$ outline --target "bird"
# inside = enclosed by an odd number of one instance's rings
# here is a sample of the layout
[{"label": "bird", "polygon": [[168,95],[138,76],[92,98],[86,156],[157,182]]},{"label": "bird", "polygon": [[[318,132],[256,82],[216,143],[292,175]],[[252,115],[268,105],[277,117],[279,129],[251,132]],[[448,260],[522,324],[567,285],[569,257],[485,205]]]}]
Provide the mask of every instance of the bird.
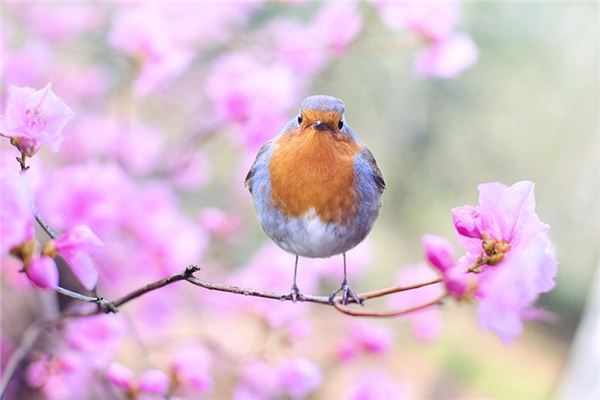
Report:
[{"label": "bird", "polygon": [[361,299],[347,283],[346,253],[365,239],[377,219],[382,202],[381,198],[386,186],[384,179],[373,155],[359,140],[355,132],[346,121],[344,103],[340,99],[325,95],[313,95],[304,99],[300,106],[300,112],[294,117],[271,139],[262,145],[245,179],[245,185],[251,194],[259,222],[266,234],[283,250],[295,256],[293,283],[289,295],[282,297],[294,301],[306,299],[297,286],[298,257],[325,258],[341,254],[343,258],[343,278],[340,288],[329,295],[329,302],[333,304],[337,295],[341,293],[341,302],[345,305],[352,301],[362,305]]}]

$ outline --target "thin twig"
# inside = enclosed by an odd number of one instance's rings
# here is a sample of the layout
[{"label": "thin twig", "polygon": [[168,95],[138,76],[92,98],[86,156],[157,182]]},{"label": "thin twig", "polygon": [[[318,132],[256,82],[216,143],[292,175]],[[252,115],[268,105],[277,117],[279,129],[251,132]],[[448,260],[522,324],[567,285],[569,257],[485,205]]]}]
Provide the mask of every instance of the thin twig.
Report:
[{"label": "thin twig", "polygon": [[8,361],[0,382],[0,399],[3,399],[10,384],[13,378],[23,362],[35,345],[38,339],[41,335],[44,327],[42,323],[39,322],[35,322],[27,328],[19,345],[11,355]]},{"label": "thin twig", "polygon": [[411,285],[407,286],[398,286],[377,290],[368,292],[360,293],[359,296],[362,300],[366,300],[385,296],[391,294],[406,291],[412,290],[436,284],[443,282],[443,279],[439,278],[437,279],[421,283]]},{"label": "thin twig", "polygon": [[51,239],[56,239],[57,235],[41,216],[38,212],[35,212],[34,215],[35,219],[43,230],[44,230]]},{"label": "thin twig", "polygon": [[449,295],[444,294],[429,302],[413,307],[403,309],[386,311],[373,311],[356,309],[352,309],[338,302],[334,303],[333,306],[340,312],[347,315],[359,317],[364,317],[385,318],[402,316],[434,306],[443,304],[443,300]]}]

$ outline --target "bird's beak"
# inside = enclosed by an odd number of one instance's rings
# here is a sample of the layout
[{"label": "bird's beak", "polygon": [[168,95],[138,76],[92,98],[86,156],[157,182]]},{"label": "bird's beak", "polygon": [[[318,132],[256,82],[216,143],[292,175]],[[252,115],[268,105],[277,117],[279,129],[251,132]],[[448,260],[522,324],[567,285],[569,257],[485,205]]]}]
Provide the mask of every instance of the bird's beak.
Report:
[{"label": "bird's beak", "polygon": [[323,131],[328,129],[326,124],[322,121],[321,120],[317,120],[317,121],[313,123],[312,127],[317,130]]}]

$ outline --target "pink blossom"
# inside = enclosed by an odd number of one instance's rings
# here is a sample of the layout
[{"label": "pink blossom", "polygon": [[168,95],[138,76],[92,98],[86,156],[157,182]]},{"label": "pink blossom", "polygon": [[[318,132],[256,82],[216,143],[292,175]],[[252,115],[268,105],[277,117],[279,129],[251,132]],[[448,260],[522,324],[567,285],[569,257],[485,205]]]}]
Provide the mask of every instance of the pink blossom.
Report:
[{"label": "pink blossom", "polygon": [[151,394],[160,395],[164,395],[168,392],[169,386],[169,379],[167,375],[163,372],[159,370],[155,369],[149,369],[144,372],[140,378],[138,385],[140,392]]},{"label": "pink blossom", "polygon": [[133,372],[128,368],[119,363],[113,362],[108,367],[106,371],[106,375],[109,381],[116,386],[122,389],[126,390],[131,389],[135,386]]},{"label": "pink blossom", "polygon": [[[362,29],[362,17],[355,2],[325,2],[314,17],[313,24],[313,28],[315,32],[314,43],[325,43],[327,48],[334,53],[339,54],[344,54],[352,40],[359,34]],[[339,28],[343,26],[343,30]]]},{"label": "pink blossom", "polygon": [[28,156],[33,155],[37,149],[38,142],[46,145],[53,151],[58,151],[63,140],[62,131],[64,127],[74,114],[72,110],[59,98],[51,91],[51,84],[47,84],[43,89],[37,91],[29,87],[22,87],[10,86],[5,115],[1,122],[0,133],[4,136],[26,141],[30,148]]},{"label": "pink blossom", "polygon": [[453,208],[451,211],[453,223],[458,233],[463,236],[471,238],[476,238],[481,239],[482,222],[479,213],[475,207],[466,205],[461,207]]},{"label": "pink blossom", "polygon": [[293,358],[283,361],[278,367],[279,382],[282,388],[292,399],[303,399],[320,387],[323,382],[323,378],[322,373],[318,365],[307,359],[303,358]]},{"label": "pink blossom", "polygon": [[450,79],[456,77],[466,70],[472,67],[478,61],[478,50],[473,40],[467,34],[456,34],[432,43],[430,46],[420,52],[417,56],[414,66],[417,75],[423,77],[431,77],[445,79]]},{"label": "pink blossom", "polygon": [[24,10],[27,24],[29,28],[38,34],[50,40],[63,40],[70,39],[86,32],[91,32],[99,29],[106,13],[106,7],[93,3],[57,3],[55,4],[29,4]]},{"label": "pink blossom", "polygon": [[53,228],[60,230],[64,230],[80,224],[87,225],[95,232],[106,238],[127,216],[127,207],[134,195],[134,186],[129,178],[117,164],[89,162],[84,164],[74,164],[57,169],[47,174],[39,187],[36,197],[40,211]]},{"label": "pink blossom", "polygon": [[188,3],[167,3],[157,4],[159,11],[163,17],[168,31],[177,42],[187,46],[198,46],[202,48],[226,42],[235,33],[235,29],[246,23],[254,10],[260,6],[260,2],[190,2]]},{"label": "pink blossom", "polygon": [[[75,319],[66,326],[65,339],[71,348],[81,353],[93,354],[95,356],[88,361],[94,365],[102,363],[113,357],[117,352],[125,333],[125,323],[121,316],[117,314],[106,314],[83,319]],[[101,353],[96,353],[99,348],[103,348]]]},{"label": "pink blossom", "polygon": [[422,238],[422,244],[425,255],[425,257],[430,264],[442,272],[452,267],[455,262],[455,254],[452,245],[443,237],[435,235],[424,235]]},{"label": "pink blossom", "polygon": [[106,158],[114,156],[115,144],[122,134],[122,128],[120,120],[102,115],[94,114],[88,114],[76,118],[66,129],[66,135],[65,140],[61,148],[61,155],[67,160],[72,161],[81,162],[95,158],[102,157]]},{"label": "pink blossom", "polygon": [[49,257],[45,256],[37,257],[28,262],[25,268],[25,271],[29,279],[38,287],[44,289],[52,289],[58,286],[59,278],[58,270],[53,260]]},{"label": "pink blossom", "polygon": [[[47,73],[54,78],[53,85],[69,102],[84,104],[102,99],[107,93],[114,78],[110,73],[106,66],[94,64],[83,64],[75,62],[71,60],[61,60],[53,65],[53,68]],[[75,75],[79,79],[72,79]]]},{"label": "pink blossom", "polygon": [[0,50],[2,53],[2,71],[1,71],[3,82],[10,82],[18,86],[30,84],[39,83],[48,71],[50,67],[51,59],[50,49],[46,43],[40,41],[28,40],[21,48],[17,49],[7,48],[0,43]]},{"label": "pink blossom", "polygon": [[[276,59],[287,65],[302,76],[309,77],[323,69],[329,60],[330,53],[322,43],[317,41],[316,35],[317,31],[310,25],[291,19],[279,19],[271,23],[265,31],[268,38],[273,41],[274,52]],[[284,36],[280,32],[285,32]]]},{"label": "pink blossom", "polygon": [[200,223],[206,232],[216,236],[225,237],[230,235],[239,229],[241,222],[239,218],[235,215],[226,213],[219,209],[214,207],[210,207],[203,209],[200,213]]},{"label": "pink blossom", "polygon": [[210,354],[206,348],[197,345],[183,348],[177,353],[171,365],[172,374],[183,389],[190,389],[196,392],[202,393],[211,389],[213,385],[213,379],[211,375],[211,368],[212,362]]},{"label": "pink blossom", "polygon": [[404,29],[422,36],[431,40],[439,40],[451,35],[460,17],[458,1],[430,2],[418,2],[407,0],[373,0],[372,2],[379,12],[380,17],[382,21],[388,28],[393,30]]},{"label": "pink blossom", "polygon": [[388,328],[381,326],[374,325],[373,323],[367,323],[363,321],[352,321],[349,330],[349,334],[356,347],[362,348],[365,352],[373,354],[382,354],[387,352],[391,349],[393,342],[393,332]]},{"label": "pink blossom", "polygon": [[40,388],[44,386],[47,382],[50,375],[48,370],[47,359],[44,358],[33,361],[27,365],[25,372],[25,378],[29,386],[36,388]]},{"label": "pink blossom", "polygon": [[28,180],[22,174],[0,171],[0,256],[4,255],[13,247],[18,245],[32,237],[33,221],[33,215],[30,206],[30,197]]},{"label": "pink blossom", "polygon": [[[442,325],[441,313],[437,308],[432,307],[408,315],[407,318],[409,322],[414,336],[419,340],[428,341],[435,339],[441,333]],[[443,292],[441,285],[431,285],[399,293],[390,298],[389,304],[392,309],[401,309],[418,306],[429,302],[440,296]],[[426,282],[438,278],[438,274],[430,268],[420,265],[404,268],[400,271],[396,280],[397,284],[403,286]]]},{"label": "pink blossom", "polygon": [[144,95],[181,75],[189,67],[193,55],[192,51],[184,46],[175,39],[165,21],[165,17],[158,5],[150,3],[146,4],[135,4],[120,8],[112,25],[109,35],[109,43],[129,55],[141,59],[141,70],[134,84],[134,89],[137,94]]},{"label": "pink blossom", "polygon": [[247,361],[241,365],[239,383],[234,392],[234,400],[246,400],[255,399],[274,398],[278,392],[279,380],[277,371],[273,365],[269,364],[262,360],[257,359]]},{"label": "pink blossom", "polygon": [[68,230],[58,237],[55,241],[56,250],[67,260],[71,268],[84,287],[90,290],[96,285],[98,277],[98,273],[89,254],[105,248],[104,243],[100,240],[90,228],[84,225],[78,225],[73,228]]},{"label": "pink blossom", "polygon": [[182,266],[192,263],[198,263],[204,252],[208,240],[205,234],[194,222],[181,212],[179,204],[174,192],[165,182],[155,182],[142,187],[138,187],[135,199],[135,207],[131,207],[126,215],[125,225],[130,233],[139,241],[139,251],[131,255],[134,259],[133,264],[146,265],[146,276],[157,278],[169,275],[181,270]]},{"label": "pink blossom", "polygon": [[174,184],[180,189],[188,191],[196,190],[205,186],[211,182],[212,176],[212,166],[209,161],[206,154],[201,149],[196,149],[190,154],[182,155],[177,153],[167,162],[173,172],[171,178]]},{"label": "pink blossom", "polygon": [[348,394],[346,398],[349,400],[385,400],[392,399],[399,400],[409,398],[402,384],[383,371],[379,370],[372,370],[362,374],[357,379],[353,380]]},{"label": "pink blossom", "polygon": [[471,231],[462,229],[464,219],[455,219],[458,223],[459,240],[467,252],[462,261],[466,264],[474,262],[483,254],[488,264],[478,276],[478,287],[476,295],[480,301],[478,314],[480,325],[497,333],[504,342],[508,342],[518,335],[522,328],[522,321],[528,314],[541,293],[550,291],[555,285],[554,280],[557,270],[557,263],[554,257],[547,234],[549,227],[540,221],[535,211],[534,184],[528,181],[520,181],[510,187],[496,182],[479,185],[479,204],[474,211],[470,208],[465,212],[458,208],[453,211],[453,215],[477,215],[481,238],[473,237]]},{"label": "pink blossom", "polygon": [[272,132],[263,128],[267,126],[279,127],[288,121],[291,108],[296,102],[299,94],[296,81],[290,69],[278,64],[261,64],[248,55],[232,53],[222,56],[214,62],[206,83],[206,92],[208,97],[212,102],[217,118],[224,122],[232,123],[236,128],[243,143],[252,148],[256,148],[268,138],[272,136]]},{"label": "pink blossom", "polygon": [[127,126],[123,126],[119,135],[113,144],[113,154],[117,155],[119,159],[126,168],[133,173],[140,174],[151,172],[156,166],[159,157],[164,150],[164,138],[160,131],[138,123],[134,123]]}]

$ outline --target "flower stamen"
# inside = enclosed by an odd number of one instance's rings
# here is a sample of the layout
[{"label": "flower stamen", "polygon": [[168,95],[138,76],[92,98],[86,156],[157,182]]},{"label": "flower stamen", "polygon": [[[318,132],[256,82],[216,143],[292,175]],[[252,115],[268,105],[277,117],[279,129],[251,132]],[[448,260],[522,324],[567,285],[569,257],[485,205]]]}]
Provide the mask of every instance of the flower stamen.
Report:
[{"label": "flower stamen", "polygon": [[501,239],[497,239],[493,238],[486,232],[482,232],[482,247],[485,253],[483,256],[486,264],[491,266],[496,265],[501,262],[504,258],[506,254],[510,249],[511,245],[508,241]]}]

